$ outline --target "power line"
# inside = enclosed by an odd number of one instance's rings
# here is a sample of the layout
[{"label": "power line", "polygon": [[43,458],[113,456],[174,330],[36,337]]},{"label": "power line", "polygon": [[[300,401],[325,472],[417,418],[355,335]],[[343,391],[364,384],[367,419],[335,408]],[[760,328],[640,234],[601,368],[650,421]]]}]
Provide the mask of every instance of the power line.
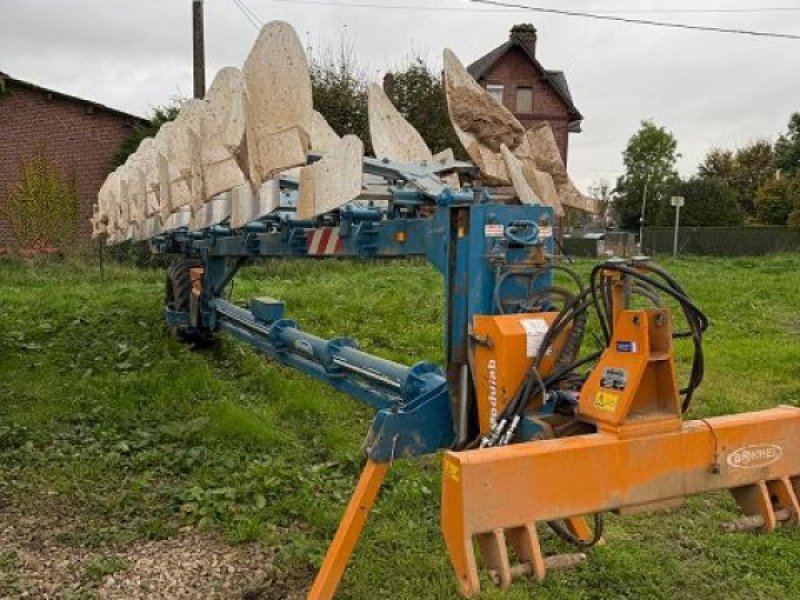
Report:
[{"label": "power line", "polygon": [[362,3],[330,2],[314,0],[271,0],[274,2],[338,7],[401,10],[426,11],[449,12],[491,13],[511,13],[520,12],[519,10],[499,9],[478,9],[462,7],[449,7],[398,5],[393,5]]},{"label": "power line", "polygon": [[[358,3],[317,0],[270,0],[274,2],[352,8],[368,8],[372,9],[450,12],[479,13],[513,13],[530,11],[531,7],[512,6],[501,8],[489,8],[481,9],[451,6],[392,5],[369,3]],[[637,14],[744,14],[790,12],[800,12],[800,7],[731,8],[705,9],[690,8],[684,9],[629,9],[620,7],[616,9],[592,9],[592,12],[598,15]]]},{"label": "power line", "polygon": [[508,8],[514,8],[534,12],[615,22],[697,31],[734,34],[795,40],[800,40],[800,35],[720,27],[706,26],[623,17],[622,16],[583,12],[560,9],[540,7],[518,4],[496,0],[470,0],[470,2]]},{"label": "power line", "polygon": [[259,25],[259,26],[263,26],[264,22],[247,4],[244,0],[239,0],[239,2],[243,7],[253,18]]},{"label": "power line", "polygon": [[244,4],[243,0],[232,0],[235,6],[237,6],[242,13],[251,23],[259,31],[262,25],[262,24],[258,16],[254,13]]}]

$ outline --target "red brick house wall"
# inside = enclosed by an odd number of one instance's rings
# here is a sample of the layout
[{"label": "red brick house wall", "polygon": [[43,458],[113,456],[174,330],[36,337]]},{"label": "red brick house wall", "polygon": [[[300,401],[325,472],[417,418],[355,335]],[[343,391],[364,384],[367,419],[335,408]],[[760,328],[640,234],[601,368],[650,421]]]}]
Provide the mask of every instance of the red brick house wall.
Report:
[{"label": "red brick house wall", "polygon": [[[72,97],[0,75],[0,206],[4,206],[9,189],[19,184],[20,164],[39,153],[60,169],[65,182],[75,178],[80,201],[79,216],[79,239],[83,242],[90,240],[91,230],[88,222],[100,186],[112,168],[112,156],[140,118],[84,100]],[[12,245],[13,237],[8,225],[0,216],[0,248]]]},{"label": "red brick house wall", "polygon": [[[492,66],[490,70],[480,81],[481,85],[499,84],[503,85],[503,103],[527,129],[536,121],[550,121],[561,155],[565,162],[568,154],[568,136],[569,110],[562,100],[545,79],[544,75],[519,48],[511,48]],[[533,91],[533,113],[519,113],[516,106],[516,91],[518,87],[531,87]]]}]

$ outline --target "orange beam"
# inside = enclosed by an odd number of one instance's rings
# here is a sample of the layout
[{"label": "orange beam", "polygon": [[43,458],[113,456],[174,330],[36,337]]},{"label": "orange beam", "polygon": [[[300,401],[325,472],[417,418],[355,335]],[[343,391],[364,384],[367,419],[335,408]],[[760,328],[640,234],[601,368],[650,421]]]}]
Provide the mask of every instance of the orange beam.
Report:
[{"label": "orange beam", "polygon": [[501,530],[515,530],[535,523],[637,506],[642,508],[692,494],[722,489],[735,489],[734,495],[745,513],[763,515],[765,531],[775,526],[775,513],[765,502],[767,488],[779,485],[790,510],[796,509],[796,494],[800,479],[800,408],[780,407],[770,410],[683,423],[681,428],[645,437],[623,439],[611,433],[601,433],[462,452],[445,452],[443,473],[442,530],[464,594],[471,595],[479,591],[472,538]]},{"label": "orange beam", "polygon": [[390,466],[389,463],[378,463],[368,460],[356,488],[346,509],[334,538],[330,546],[320,570],[308,595],[308,600],[328,600],[333,598],[349,559],[355,547]]}]

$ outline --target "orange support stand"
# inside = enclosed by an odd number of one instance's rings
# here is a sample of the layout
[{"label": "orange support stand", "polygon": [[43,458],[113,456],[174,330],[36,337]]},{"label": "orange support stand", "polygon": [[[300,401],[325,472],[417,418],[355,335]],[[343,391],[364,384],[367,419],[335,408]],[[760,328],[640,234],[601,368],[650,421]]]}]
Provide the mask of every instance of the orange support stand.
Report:
[{"label": "orange support stand", "polygon": [[327,600],[333,598],[349,559],[355,547],[390,466],[390,463],[378,463],[368,460],[340,523],[339,527],[329,548],[320,570],[308,595],[307,600]]}]

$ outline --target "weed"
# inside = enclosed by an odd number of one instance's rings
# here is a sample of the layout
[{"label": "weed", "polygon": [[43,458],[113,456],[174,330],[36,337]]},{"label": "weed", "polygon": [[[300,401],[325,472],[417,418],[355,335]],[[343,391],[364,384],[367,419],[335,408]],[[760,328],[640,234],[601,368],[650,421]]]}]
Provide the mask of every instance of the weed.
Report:
[{"label": "weed", "polygon": [[86,567],[83,576],[83,582],[86,584],[95,584],[101,582],[104,578],[108,576],[124,570],[128,568],[127,563],[121,558],[112,556],[112,557],[96,559],[89,562]]}]

